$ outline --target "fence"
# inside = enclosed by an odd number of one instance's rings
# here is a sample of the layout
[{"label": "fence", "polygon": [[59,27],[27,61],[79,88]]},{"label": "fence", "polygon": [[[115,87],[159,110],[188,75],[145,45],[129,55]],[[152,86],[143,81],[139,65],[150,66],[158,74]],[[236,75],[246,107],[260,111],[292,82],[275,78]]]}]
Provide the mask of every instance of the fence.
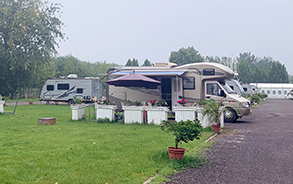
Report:
[{"label": "fence", "polygon": [[27,89],[22,89],[15,93],[16,94],[11,94],[9,95],[9,99],[26,99],[39,98],[40,96],[41,89],[39,88],[31,88]]}]

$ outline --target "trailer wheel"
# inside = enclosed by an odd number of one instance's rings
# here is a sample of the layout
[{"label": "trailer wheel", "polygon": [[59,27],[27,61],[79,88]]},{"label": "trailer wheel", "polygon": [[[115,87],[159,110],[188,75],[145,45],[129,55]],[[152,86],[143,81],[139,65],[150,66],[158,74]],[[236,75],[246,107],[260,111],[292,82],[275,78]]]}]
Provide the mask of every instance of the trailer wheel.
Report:
[{"label": "trailer wheel", "polygon": [[227,122],[234,122],[236,121],[238,117],[237,116],[237,112],[236,114],[235,110],[228,108],[227,107],[224,111],[224,121]]},{"label": "trailer wheel", "polygon": [[68,105],[72,105],[73,104],[73,100],[71,99],[70,99],[67,101]]}]

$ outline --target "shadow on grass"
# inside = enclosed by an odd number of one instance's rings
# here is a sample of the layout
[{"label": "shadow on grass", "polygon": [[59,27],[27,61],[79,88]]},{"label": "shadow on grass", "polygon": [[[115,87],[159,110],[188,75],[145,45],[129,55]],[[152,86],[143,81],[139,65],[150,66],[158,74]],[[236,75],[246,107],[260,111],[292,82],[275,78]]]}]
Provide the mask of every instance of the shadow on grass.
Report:
[{"label": "shadow on grass", "polygon": [[162,164],[166,164],[173,169],[178,171],[186,168],[197,168],[201,167],[205,164],[209,162],[208,161],[207,157],[203,155],[197,156],[193,156],[186,154],[185,155],[183,160],[169,160],[168,151],[166,150],[161,150],[153,156],[153,159],[157,162],[158,162]]}]

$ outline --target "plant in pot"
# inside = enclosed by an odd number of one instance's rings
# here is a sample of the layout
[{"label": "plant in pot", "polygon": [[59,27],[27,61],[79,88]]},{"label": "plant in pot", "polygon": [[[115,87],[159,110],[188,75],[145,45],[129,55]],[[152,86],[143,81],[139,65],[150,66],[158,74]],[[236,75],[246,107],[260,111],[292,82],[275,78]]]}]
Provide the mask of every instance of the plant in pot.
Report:
[{"label": "plant in pot", "polygon": [[198,120],[192,121],[188,120],[186,121],[178,121],[180,122],[172,121],[174,122],[167,121],[163,121],[161,124],[161,129],[164,131],[168,132],[172,132],[175,137],[175,147],[167,147],[168,151],[169,157],[170,160],[174,159],[178,160],[182,160],[184,156],[185,149],[183,148],[178,147],[178,144],[182,142],[182,141],[186,143],[195,139],[199,139],[201,131],[202,131],[202,127],[199,122]]},{"label": "plant in pot", "polygon": [[203,107],[204,107],[203,114],[203,116],[207,116],[210,122],[212,122],[212,130],[218,133],[220,133],[220,119],[223,112],[223,109],[220,108],[223,106],[223,103],[214,101],[215,100],[208,100],[210,101],[206,101],[206,102]]},{"label": "plant in pot", "polygon": [[181,104],[183,106],[188,102],[184,100],[186,99],[183,98],[182,99],[177,101],[177,103]]}]

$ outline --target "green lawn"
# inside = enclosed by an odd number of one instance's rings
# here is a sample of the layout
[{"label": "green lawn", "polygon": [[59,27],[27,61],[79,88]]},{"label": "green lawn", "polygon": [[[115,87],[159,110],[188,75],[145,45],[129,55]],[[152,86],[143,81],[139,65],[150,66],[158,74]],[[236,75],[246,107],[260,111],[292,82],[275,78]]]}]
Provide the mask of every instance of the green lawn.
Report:
[{"label": "green lawn", "polygon": [[[177,169],[188,165],[197,166],[203,163],[203,159],[197,158],[209,144],[203,142],[213,133],[204,131],[202,140],[197,140],[180,146],[187,149],[187,153],[183,162],[169,161],[167,157],[166,147],[174,145],[173,136],[162,131],[159,126],[149,125],[129,125],[118,123],[107,123],[101,124],[94,121],[71,121],[71,110],[69,106],[42,105],[24,105],[18,107],[15,115],[7,114],[0,114],[0,183],[48,183],[52,184],[58,182],[59,184],[68,183],[137,183],[141,183],[150,177],[157,174],[155,183],[159,183],[163,180],[165,175],[170,174]],[[38,118],[45,117],[56,117],[56,125],[50,126],[42,125],[38,125]],[[7,106],[4,111],[13,111],[13,106]]]}]

